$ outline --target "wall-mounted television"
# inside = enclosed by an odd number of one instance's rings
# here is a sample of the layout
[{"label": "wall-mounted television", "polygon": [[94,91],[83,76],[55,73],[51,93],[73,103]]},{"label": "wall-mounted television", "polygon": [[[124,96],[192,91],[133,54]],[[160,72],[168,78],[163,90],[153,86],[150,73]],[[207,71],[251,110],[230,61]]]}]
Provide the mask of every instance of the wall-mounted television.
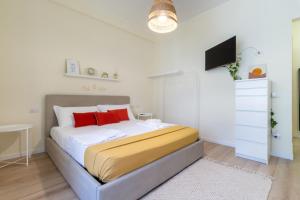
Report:
[{"label": "wall-mounted television", "polygon": [[214,47],[210,49],[205,52],[205,69],[206,71],[211,69],[226,65],[227,64],[233,63],[236,62],[236,36],[233,37]]}]

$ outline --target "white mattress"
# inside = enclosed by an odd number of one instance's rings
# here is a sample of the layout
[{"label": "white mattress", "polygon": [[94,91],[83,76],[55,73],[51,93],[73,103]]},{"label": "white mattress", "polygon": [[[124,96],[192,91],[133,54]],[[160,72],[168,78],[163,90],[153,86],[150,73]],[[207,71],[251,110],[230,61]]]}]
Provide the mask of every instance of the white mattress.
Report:
[{"label": "white mattress", "polygon": [[133,136],[160,129],[170,126],[172,126],[172,124],[161,123],[160,120],[147,120],[145,121],[134,120],[130,121],[124,121],[119,123],[102,126],[90,126],[78,128],[68,127],[60,128],[62,127],[53,127],[50,133],[51,137],[57,142],[60,147],[70,155],[78,162],[84,167],[84,153],[87,148],[92,145],[96,144],[103,143],[117,139],[122,138]]}]

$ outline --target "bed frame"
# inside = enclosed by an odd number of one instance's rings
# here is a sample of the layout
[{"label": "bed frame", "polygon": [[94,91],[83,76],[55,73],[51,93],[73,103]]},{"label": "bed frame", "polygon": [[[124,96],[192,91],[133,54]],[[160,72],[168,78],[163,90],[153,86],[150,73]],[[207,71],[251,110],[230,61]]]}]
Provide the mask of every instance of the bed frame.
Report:
[{"label": "bed frame", "polygon": [[169,179],[199,159],[203,156],[203,142],[200,140],[188,146],[173,153],[125,175],[115,180],[105,184],[101,183],[94,177],[88,173],[84,167],[83,167],[61,148],[58,145],[50,136],[51,127],[57,126],[57,121],[53,109],[53,105],[64,106],[92,106],[100,104],[129,104],[131,99],[127,96],[98,96],[76,95],[46,95],[46,105],[45,115],[46,119],[45,124],[46,151],[71,187],[81,200],[132,200],[139,199],[153,189]]}]

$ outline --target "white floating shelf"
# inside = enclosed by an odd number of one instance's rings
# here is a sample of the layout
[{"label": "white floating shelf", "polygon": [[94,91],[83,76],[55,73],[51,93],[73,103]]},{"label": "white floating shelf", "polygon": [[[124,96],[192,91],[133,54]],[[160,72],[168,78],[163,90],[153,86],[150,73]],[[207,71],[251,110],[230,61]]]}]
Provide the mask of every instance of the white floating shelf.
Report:
[{"label": "white floating shelf", "polygon": [[151,79],[152,79],[156,78],[169,76],[174,75],[184,74],[183,73],[183,71],[179,70],[173,70],[175,71],[164,72],[166,73],[154,74],[147,77]]},{"label": "white floating shelf", "polygon": [[102,78],[97,76],[87,75],[83,75],[69,74],[65,73],[65,75],[66,77],[79,78],[91,79],[98,80],[110,81],[119,82],[119,79],[107,78]]}]

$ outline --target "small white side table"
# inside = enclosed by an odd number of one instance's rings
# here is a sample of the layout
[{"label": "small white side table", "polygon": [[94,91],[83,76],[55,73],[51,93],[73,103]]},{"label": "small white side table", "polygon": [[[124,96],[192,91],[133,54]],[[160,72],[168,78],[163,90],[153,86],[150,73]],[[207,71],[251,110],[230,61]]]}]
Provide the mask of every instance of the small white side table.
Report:
[{"label": "small white side table", "polygon": [[4,161],[0,161],[0,163],[4,163],[6,165],[1,166],[0,168],[6,167],[6,166],[14,164],[25,164],[27,167],[29,163],[30,152],[29,145],[29,133],[30,135],[29,128],[30,130],[33,126],[30,124],[13,124],[11,125],[4,125],[0,126],[0,134],[9,134],[15,132],[23,133],[24,131],[26,134],[26,163],[21,163],[18,161],[25,159],[23,158],[17,159],[17,160],[12,162]]},{"label": "small white side table", "polygon": [[149,118],[147,119],[152,119],[153,115],[152,113],[139,113],[138,116],[138,120],[146,119]]}]

